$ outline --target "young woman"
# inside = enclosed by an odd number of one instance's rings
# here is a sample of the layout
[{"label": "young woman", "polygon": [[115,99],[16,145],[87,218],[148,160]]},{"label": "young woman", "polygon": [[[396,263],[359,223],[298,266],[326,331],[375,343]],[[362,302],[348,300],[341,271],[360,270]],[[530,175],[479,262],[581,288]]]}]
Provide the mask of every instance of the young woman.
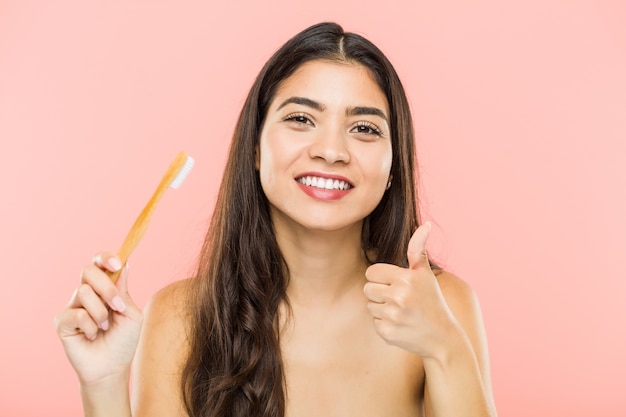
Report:
[{"label": "young woman", "polygon": [[[101,253],[83,270],[81,283],[67,307],[56,318],[57,331],[80,380],[85,416],[142,416],[294,416],[495,416],[485,335],[478,303],[471,289],[462,280],[429,264],[425,249],[430,224],[418,225],[414,171],[414,137],[409,107],[399,78],[386,57],[370,42],[329,22],[308,28],[287,42],[265,65],[251,89],[237,124],[216,207],[202,252],[197,277],[168,286],[153,297],[143,315],[128,295],[125,274],[115,287],[104,272],[123,268],[115,254]],[[132,407],[128,389],[131,360],[133,364]]]}]

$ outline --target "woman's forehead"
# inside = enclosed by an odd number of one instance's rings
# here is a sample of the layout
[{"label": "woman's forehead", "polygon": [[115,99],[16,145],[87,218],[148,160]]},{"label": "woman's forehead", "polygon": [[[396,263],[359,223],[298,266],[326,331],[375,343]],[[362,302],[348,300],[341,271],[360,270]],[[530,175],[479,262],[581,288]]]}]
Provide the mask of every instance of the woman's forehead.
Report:
[{"label": "woman's forehead", "polygon": [[389,114],[387,98],[369,69],[359,63],[322,60],[307,61],[296,69],[291,75],[281,82],[274,96],[271,107],[276,108],[291,97],[300,97],[312,100],[326,107],[366,106],[381,108],[387,116]]}]

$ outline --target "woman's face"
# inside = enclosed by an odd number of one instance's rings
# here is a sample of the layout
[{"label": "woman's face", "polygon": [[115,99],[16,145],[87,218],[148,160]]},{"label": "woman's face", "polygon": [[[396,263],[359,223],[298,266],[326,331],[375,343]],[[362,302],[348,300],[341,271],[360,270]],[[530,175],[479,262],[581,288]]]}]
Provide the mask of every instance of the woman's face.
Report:
[{"label": "woman's face", "polygon": [[392,155],[388,104],[385,96],[368,70],[359,65],[316,60],[305,63],[280,85],[266,115],[256,155],[256,164],[264,192],[270,202],[273,221],[320,230],[336,230],[360,223],[377,205],[383,196],[390,174]]}]

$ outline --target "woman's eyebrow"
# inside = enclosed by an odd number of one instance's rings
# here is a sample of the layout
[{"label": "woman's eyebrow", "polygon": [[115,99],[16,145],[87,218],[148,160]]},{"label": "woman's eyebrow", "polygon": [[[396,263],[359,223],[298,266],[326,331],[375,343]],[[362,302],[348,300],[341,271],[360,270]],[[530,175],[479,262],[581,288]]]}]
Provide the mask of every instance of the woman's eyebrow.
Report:
[{"label": "woman's eyebrow", "polygon": [[295,96],[287,99],[281,103],[277,110],[279,110],[288,104],[297,104],[307,106],[312,108],[321,112],[325,110],[327,106],[325,106],[320,103],[305,97],[295,97]]},{"label": "woman's eyebrow", "polygon": [[385,120],[388,124],[388,119],[384,112],[380,109],[375,107],[370,107],[359,106],[355,107],[351,107],[346,110],[346,116],[365,115],[373,115],[378,116]]},{"label": "woman's eyebrow", "polygon": [[[322,112],[326,109],[326,106],[309,98],[295,96],[286,99],[281,103],[277,109],[277,111],[289,104],[297,104],[306,106]],[[374,107],[360,106],[357,106],[346,109],[346,116],[365,115],[372,115],[379,116],[387,122],[389,121],[385,113],[381,109]]]}]

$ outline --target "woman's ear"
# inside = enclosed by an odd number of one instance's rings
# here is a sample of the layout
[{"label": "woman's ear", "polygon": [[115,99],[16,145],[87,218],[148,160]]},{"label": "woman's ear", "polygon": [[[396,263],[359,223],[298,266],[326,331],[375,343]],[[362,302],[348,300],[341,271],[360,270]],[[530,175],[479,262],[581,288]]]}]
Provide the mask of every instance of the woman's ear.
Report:
[{"label": "woman's ear", "polygon": [[258,143],[255,147],[255,168],[258,172],[260,168],[260,149]]},{"label": "woman's ear", "polygon": [[393,176],[394,175],[390,174],[386,187],[386,191],[387,190],[391,187]]}]

